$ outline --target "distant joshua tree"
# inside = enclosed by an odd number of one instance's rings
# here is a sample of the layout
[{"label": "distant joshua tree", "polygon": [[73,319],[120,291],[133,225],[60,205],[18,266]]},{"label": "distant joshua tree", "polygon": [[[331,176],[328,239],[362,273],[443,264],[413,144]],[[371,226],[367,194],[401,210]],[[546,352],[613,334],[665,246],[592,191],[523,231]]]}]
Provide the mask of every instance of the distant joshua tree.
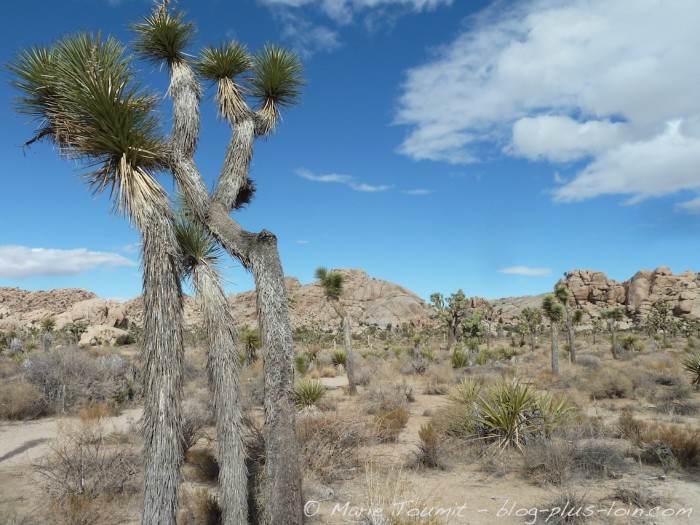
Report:
[{"label": "distant joshua tree", "polygon": [[447,330],[447,349],[450,353],[455,345],[459,336],[459,330],[462,324],[468,316],[468,310],[470,303],[469,299],[461,289],[449,296],[446,300],[441,293],[435,293],[430,296],[430,302],[437,312],[441,320],[446,324]]},{"label": "distant joshua tree", "polygon": [[619,325],[626,317],[624,309],[618,306],[617,308],[601,311],[601,318],[606,321],[607,326],[611,336],[611,350],[614,360],[619,358],[620,347],[617,341],[617,333],[619,329]]},{"label": "distant joshua tree", "polygon": [[536,336],[542,324],[542,310],[539,308],[533,308],[525,307],[521,312],[521,316],[528,330],[530,342],[530,349],[534,352],[536,345]]},{"label": "distant joshua tree", "polygon": [[565,310],[565,319],[567,334],[567,340],[570,354],[570,363],[576,363],[575,333],[575,326],[581,322],[583,313],[581,309],[573,309],[570,303],[571,292],[565,284],[561,283],[555,287],[554,294],[555,298],[562,304]]},{"label": "distant joshua tree", "polygon": [[324,267],[320,267],[315,270],[315,275],[324,291],[324,295],[326,299],[333,307],[340,318],[342,323],[344,337],[345,359],[345,364],[349,387],[349,392],[353,397],[357,392],[354,372],[354,359],[352,343],[352,337],[350,321],[350,317],[346,310],[341,303],[341,297],[343,293],[344,276],[338,272],[330,272]]},{"label": "distant joshua tree", "polygon": [[545,317],[550,321],[551,331],[551,365],[553,374],[559,375],[559,358],[558,335],[559,325],[564,321],[566,314],[564,307],[553,295],[548,295],[543,298],[542,309]]}]

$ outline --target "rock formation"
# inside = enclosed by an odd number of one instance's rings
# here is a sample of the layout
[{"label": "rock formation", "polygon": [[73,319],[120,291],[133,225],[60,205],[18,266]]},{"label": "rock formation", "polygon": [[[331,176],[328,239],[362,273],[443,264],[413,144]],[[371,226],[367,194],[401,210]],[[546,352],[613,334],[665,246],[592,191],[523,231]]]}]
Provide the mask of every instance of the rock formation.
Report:
[{"label": "rock formation", "polygon": [[636,320],[644,319],[651,312],[654,305],[658,303],[666,303],[676,316],[689,315],[700,318],[700,273],[686,272],[674,275],[666,265],[653,270],[641,270],[630,279],[621,283],[607,277],[604,273],[590,270],[574,270],[567,273],[567,277],[562,281],[572,292],[572,302],[580,307],[592,317],[598,317],[600,310],[616,307],[625,307],[629,315]]}]

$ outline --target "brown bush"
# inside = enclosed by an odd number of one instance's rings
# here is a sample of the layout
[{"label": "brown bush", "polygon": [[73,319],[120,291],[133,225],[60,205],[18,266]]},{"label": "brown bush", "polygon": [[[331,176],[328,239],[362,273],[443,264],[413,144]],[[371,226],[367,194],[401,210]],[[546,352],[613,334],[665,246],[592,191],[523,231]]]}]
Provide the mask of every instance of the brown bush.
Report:
[{"label": "brown bush", "polygon": [[20,380],[16,382],[0,383],[0,419],[11,420],[24,420],[33,419],[41,415],[45,408],[45,404],[41,392],[33,385]]},{"label": "brown bush", "polygon": [[355,476],[357,470],[361,465],[359,447],[367,442],[369,437],[361,419],[337,416],[325,416],[318,418],[306,418],[297,420],[297,429],[304,469],[315,474],[322,483],[331,483],[341,479],[349,479]]},{"label": "brown bush", "polygon": [[39,480],[40,485],[51,498],[63,505],[72,505],[71,498],[77,497],[93,499],[106,495],[133,493],[137,491],[136,475],[140,468],[140,458],[126,447],[110,446],[105,438],[104,425],[101,419],[80,421],[59,427],[59,435],[49,446],[50,452],[33,466]]},{"label": "brown bush", "polygon": [[394,443],[398,440],[398,436],[405,427],[410,417],[410,413],[405,408],[399,407],[390,409],[382,410],[375,413],[375,424],[376,436],[381,443]]},{"label": "brown bush", "polygon": [[619,422],[621,433],[637,446],[643,449],[641,459],[647,463],[660,464],[672,469],[676,464],[684,468],[693,467],[700,465],[700,429],[689,425],[685,426],[658,422],[649,422],[636,419],[630,411],[625,411],[620,415]]},{"label": "brown bush", "polygon": [[205,482],[212,482],[217,480],[220,468],[214,453],[210,448],[203,449],[189,449],[185,455],[185,462],[192,466],[190,477],[196,481]]},{"label": "brown bush", "polygon": [[591,398],[612,398],[630,398],[634,389],[634,384],[628,376],[615,369],[605,368],[594,373],[589,376],[586,382],[589,389]]},{"label": "brown bush", "polygon": [[186,492],[183,494],[181,507],[177,522],[182,525],[221,525],[221,511],[216,497],[208,492],[206,489],[201,488],[191,492]]}]

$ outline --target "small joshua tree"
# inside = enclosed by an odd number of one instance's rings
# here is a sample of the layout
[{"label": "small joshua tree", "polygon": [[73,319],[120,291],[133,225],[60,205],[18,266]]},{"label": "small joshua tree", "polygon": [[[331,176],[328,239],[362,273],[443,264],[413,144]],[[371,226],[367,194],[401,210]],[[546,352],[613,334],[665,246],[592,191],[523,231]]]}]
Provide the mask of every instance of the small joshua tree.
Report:
[{"label": "small joshua tree", "polygon": [[611,336],[611,350],[614,360],[619,358],[620,347],[617,341],[617,333],[619,329],[620,322],[626,318],[623,308],[619,307],[601,311],[601,317],[606,323]]},{"label": "small joshua tree", "polygon": [[525,307],[521,312],[521,316],[527,328],[529,334],[531,351],[534,352],[536,345],[536,336],[542,324],[542,310],[539,308],[533,308]]},{"label": "small joshua tree", "polygon": [[435,293],[430,296],[430,302],[437,312],[438,316],[445,324],[447,328],[447,348],[448,352],[452,351],[459,337],[459,330],[464,321],[467,319],[470,302],[468,296],[467,298],[461,289],[454,293],[445,299],[441,293]]},{"label": "small joshua tree", "polygon": [[563,306],[553,295],[548,295],[543,298],[542,309],[545,317],[550,321],[551,331],[551,365],[553,374],[559,375],[559,358],[558,335],[559,325],[564,321],[566,314]]},{"label": "small joshua tree", "polygon": [[344,276],[338,272],[330,272],[324,267],[318,267],[315,272],[315,276],[319,281],[323,289],[325,298],[333,307],[340,318],[342,323],[344,337],[345,359],[345,365],[349,388],[350,395],[356,395],[357,389],[354,374],[354,358],[352,344],[352,336],[350,322],[350,317],[346,310],[341,303],[341,298],[343,291]]}]

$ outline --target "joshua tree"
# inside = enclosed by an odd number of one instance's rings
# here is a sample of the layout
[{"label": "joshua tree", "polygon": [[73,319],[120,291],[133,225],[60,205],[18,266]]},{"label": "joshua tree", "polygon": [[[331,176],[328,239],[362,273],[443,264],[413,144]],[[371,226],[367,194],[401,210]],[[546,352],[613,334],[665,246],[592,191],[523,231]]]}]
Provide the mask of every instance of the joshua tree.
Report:
[{"label": "joshua tree", "polygon": [[620,349],[617,340],[617,332],[619,328],[619,323],[625,319],[625,311],[620,307],[601,311],[601,318],[606,321],[607,327],[611,334],[611,351],[614,359],[618,359]]},{"label": "joshua tree", "polygon": [[[192,63],[186,51],[194,36],[194,24],[185,21],[182,14],[170,15],[166,2],[134,26],[138,56],[167,66],[170,76],[169,92],[173,102],[172,136],[165,138],[158,116],[159,97],[143,88],[136,80],[125,48],[113,39],[81,32],[62,38],[50,47],[32,47],[19,54],[9,67],[15,87],[20,91],[17,110],[38,120],[37,132],[27,145],[47,137],[59,146],[61,153],[97,168],[85,178],[97,193],[109,188],[116,209],[129,217],[141,232],[145,321],[143,347],[146,404],[144,409],[145,469],[143,523],[147,525],[175,524],[181,455],[182,309],[182,258],[175,232],[175,219],[165,192],[152,174],[166,169],[171,172],[192,214],[228,253],[237,259],[255,278],[261,338],[265,354],[266,485],[263,489],[265,523],[302,524],[301,477],[295,428],[293,348],[286,290],[275,235],[265,230],[258,233],[244,231],[230,213],[249,202],[254,189],[248,175],[254,139],[271,134],[279,120],[280,110],[292,106],[299,97],[301,65],[296,55],[271,44],[252,57],[238,42],[204,49],[199,60]],[[215,191],[211,195],[193,159],[200,132],[199,108],[203,91],[193,67],[204,80],[216,83],[219,114],[230,124],[232,133]],[[258,104],[252,110],[244,93]],[[238,79],[250,78],[246,86]]]},{"label": "joshua tree", "polygon": [[240,341],[243,347],[246,364],[251,364],[257,360],[257,351],[260,347],[260,336],[258,331],[246,325],[239,327],[239,335]]},{"label": "joshua tree", "polygon": [[240,406],[239,371],[240,366],[236,352],[236,330],[217,267],[220,259],[220,248],[202,225],[190,219],[183,210],[176,225],[177,238],[183,254],[185,271],[191,277],[203,318],[208,345],[207,369],[213,399],[218,443],[219,482],[220,492],[219,503],[222,513],[222,524],[245,524],[248,519],[248,504],[247,473],[244,467],[246,457],[242,414]]},{"label": "joshua tree", "polygon": [[567,332],[567,339],[570,355],[570,363],[576,363],[575,334],[574,326],[577,322],[575,317],[578,316],[578,322],[580,322],[582,313],[575,313],[582,311],[578,310],[573,310],[570,304],[570,300],[571,294],[567,286],[562,283],[558,283],[555,288],[554,293],[555,298],[562,304],[565,310],[565,320]]},{"label": "joshua tree", "polygon": [[461,289],[446,299],[439,293],[435,293],[430,296],[430,302],[436,310],[440,318],[447,326],[447,348],[448,352],[452,351],[459,335],[458,331],[462,323],[466,318],[470,302]]},{"label": "joshua tree", "polygon": [[593,319],[592,322],[592,331],[593,339],[592,343],[596,345],[597,334],[602,331],[603,327],[603,322],[599,319]]},{"label": "joshua tree", "polygon": [[533,308],[525,307],[521,312],[521,316],[528,330],[531,350],[534,352],[536,345],[536,335],[542,324],[542,310],[539,308]]},{"label": "joshua tree", "polygon": [[559,326],[564,320],[566,315],[565,310],[561,303],[552,295],[548,295],[543,298],[542,309],[545,317],[550,321],[551,331],[551,358],[552,374],[559,375],[559,359],[558,336],[558,330]]},{"label": "joshua tree", "polygon": [[343,293],[343,286],[344,278],[342,274],[338,272],[330,272],[324,267],[318,267],[315,272],[315,277],[319,280],[324,292],[325,298],[333,307],[338,315],[341,319],[344,336],[344,344],[346,356],[345,361],[346,372],[348,380],[350,395],[355,395],[357,391],[354,375],[354,360],[352,344],[352,338],[350,322],[350,316],[342,305],[340,299]]},{"label": "joshua tree", "polygon": [[660,302],[654,304],[651,312],[646,321],[646,327],[651,336],[657,335],[658,331],[662,331],[662,343],[663,347],[668,347],[669,344],[668,339],[669,334],[673,334],[677,328],[677,324],[671,314],[672,312],[668,304]]},{"label": "joshua tree", "polygon": [[54,317],[50,316],[42,319],[40,323],[43,331],[43,335],[42,338],[44,351],[49,351],[51,347],[53,340],[53,331],[56,325],[56,321]]}]

